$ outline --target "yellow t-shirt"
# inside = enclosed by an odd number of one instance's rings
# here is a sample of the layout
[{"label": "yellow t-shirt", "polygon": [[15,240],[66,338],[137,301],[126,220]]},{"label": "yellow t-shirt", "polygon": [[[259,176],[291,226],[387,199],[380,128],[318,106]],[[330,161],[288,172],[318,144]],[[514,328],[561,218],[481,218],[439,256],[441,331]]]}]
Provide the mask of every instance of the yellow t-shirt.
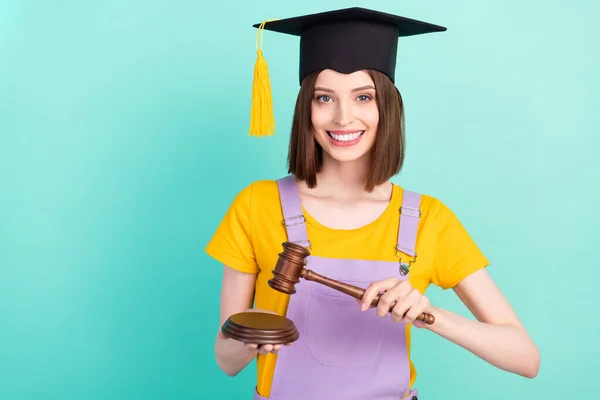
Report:
[{"label": "yellow t-shirt", "polygon": [[[220,262],[232,268],[248,273],[257,273],[255,292],[255,307],[285,315],[290,296],[271,289],[267,282],[272,276],[271,272],[278,259],[278,254],[283,251],[282,243],[287,241],[277,183],[273,180],[261,180],[253,183],[241,190],[235,198],[206,249],[207,253]],[[445,289],[452,288],[471,273],[487,266],[488,262],[452,211],[437,199],[427,195],[421,195],[421,218],[417,235],[416,250],[419,259],[411,266],[409,277],[411,285],[423,293],[431,283]],[[312,246],[311,255],[322,257],[393,261],[398,261],[395,250],[399,223],[399,209],[402,203],[403,189],[394,184],[390,203],[386,209],[375,221],[361,228],[348,230],[334,229],[322,225],[304,210],[307,233]],[[276,359],[276,354],[258,355],[257,362],[257,390],[260,395],[269,397]],[[416,373],[413,363],[410,361],[410,385],[414,384]],[[410,324],[406,329],[408,350],[410,359]]]}]

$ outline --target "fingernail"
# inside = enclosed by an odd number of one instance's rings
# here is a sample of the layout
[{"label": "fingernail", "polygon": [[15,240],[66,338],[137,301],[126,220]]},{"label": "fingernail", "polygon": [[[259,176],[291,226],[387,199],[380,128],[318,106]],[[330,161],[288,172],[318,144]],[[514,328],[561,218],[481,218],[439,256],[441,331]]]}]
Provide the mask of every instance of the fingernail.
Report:
[{"label": "fingernail", "polygon": [[361,306],[361,311],[365,311],[368,307],[366,303],[362,303]]}]

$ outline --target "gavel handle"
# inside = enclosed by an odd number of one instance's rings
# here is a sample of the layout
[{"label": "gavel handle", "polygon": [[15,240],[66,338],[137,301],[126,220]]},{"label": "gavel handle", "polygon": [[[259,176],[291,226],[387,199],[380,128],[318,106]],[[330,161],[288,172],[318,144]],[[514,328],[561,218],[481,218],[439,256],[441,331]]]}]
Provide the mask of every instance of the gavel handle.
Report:
[{"label": "gavel handle", "polygon": [[[302,268],[301,277],[309,281],[313,281],[351,296],[359,300],[364,296],[365,289],[358,287],[332,279],[319,274],[309,269]],[[431,314],[427,313],[421,313],[416,319],[423,322],[431,326],[435,321],[435,317]],[[376,307],[382,295],[378,294],[374,299],[370,306]],[[393,304],[388,311],[391,312],[393,308]]]}]

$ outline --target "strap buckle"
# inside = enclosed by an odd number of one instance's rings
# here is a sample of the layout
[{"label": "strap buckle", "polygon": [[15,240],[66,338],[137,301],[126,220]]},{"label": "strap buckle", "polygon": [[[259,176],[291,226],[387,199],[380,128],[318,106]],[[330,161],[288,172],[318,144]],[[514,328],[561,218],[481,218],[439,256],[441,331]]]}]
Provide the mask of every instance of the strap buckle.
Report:
[{"label": "strap buckle", "polygon": [[[411,217],[420,218],[421,216],[421,212],[420,208],[415,208],[406,206],[402,205],[404,206],[401,206],[399,212],[400,210],[401,215],[405,215]],[[410,211],[408,212],[404,212],[405,209]]]},{"label": "strap buckle", "polygon": [[[281,223],[287,227],[295,226],[303,224],[307,221],[306,220],[303,214],[298,215],[292,216],[285,218],[285,216],[283,222]],[[299,222],[289,223],[287,222],[291,220],[297,220],[295,219],[300,219],[300,221]]]},{"label": "strap buckle", "polygon": [[410,257],[410,260],[407,262],[403,262],[403,258],[402,254],[398,254],[398,252],[405,254],[405,255],[409,253],[413,253],[413,251],[406,249],[403,248],[399,245],[396,246],[397,254],[396,254],[399,258],[399,272],[401,276],[405,276],[409,273],[411,265],[416,262],[417,258],[417,252],[414,252],[414,256]]}]

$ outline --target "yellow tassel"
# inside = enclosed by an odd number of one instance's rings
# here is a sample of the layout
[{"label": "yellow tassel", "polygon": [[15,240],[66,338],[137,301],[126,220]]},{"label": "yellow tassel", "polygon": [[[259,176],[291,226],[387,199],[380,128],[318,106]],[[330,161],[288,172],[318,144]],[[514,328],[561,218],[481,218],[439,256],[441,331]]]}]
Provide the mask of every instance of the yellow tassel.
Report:
[{"label": "yellow tassel", "polygon": [[[250,120],[250,126],[249,135],[258,137],[271,136],[275,131],[275,123],[271,87],[267,63],[262,53],[262,35],[264,24],[269,21],[265,21],[260,26],[257,33],[257,58],[254,70],[254,78],[252,92],[252,100]],[[258,33],[262,34],[260,48],[258,46]]]}]

